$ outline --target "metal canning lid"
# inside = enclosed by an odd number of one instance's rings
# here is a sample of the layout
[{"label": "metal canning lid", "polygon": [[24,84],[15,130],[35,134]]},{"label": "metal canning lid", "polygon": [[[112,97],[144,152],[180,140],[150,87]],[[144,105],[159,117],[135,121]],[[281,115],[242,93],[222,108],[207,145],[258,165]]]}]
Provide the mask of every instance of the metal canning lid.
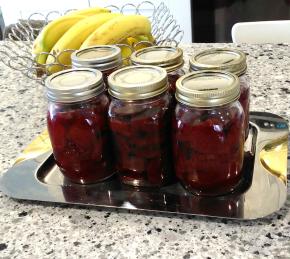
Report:
[{"label": "metal canning lid", "polygon": [[45,82],[47,98],[51,101],[65,103],[69,103],[83,101],[91,98],[99,94],[104,91],[105,87],[103,82],[102,73],[97,70],[86,68],[81,69],[70,69],[58,72],[48,77]]},{"label": "metal canning lid", "polygon": [[235,74],[239,76],[245,73],[247,68],[246,55],[241,51],[236,49],[220,48],[213,48],[200,52],[196,54],[191,57],[189,62],[191,71],[208,70],[218,70],[227,71]]},{"label": "metal canning lid", "polygon": [[132,53],[131,58],[132,64],[137,65],[153,65],[158,66],[164,68],[167,72],[171,72],[182,67],[184,63],[183,57],[183,53],[182,49],[174,47],[166,46],[151,46],[153,47],[144,48],[139,50]]},{"label": "metal canning lid", "polygon": [[203,71],[193,72],[183,76],[178,79],[176,85],[176,99],[181,103],[194,107],[210,107],[221,106],[232,102],[238,99],[240,95],[240,87],[239,78],[235,75],[231,73],[222,71],[213,71],[209,70],[207,71]]},{"label": "metal canning lid", "polygon": [[73,52],[71,56],[72,62],[72,68],[82,68],[84,67],[96,69],[103,71],[121,66],[122,62],[121,50],[119,47],[112,45],[97,45]]},{"label": "metal canning lid", "polygon": [[167,74],[166,70],[160,67],[152,66],[141,65],[139,66],[129,66],[118,70],[114,72],[108,77],[108,81],[109,87],[108,91],[110,95],[118,99],[127,100],[137,100],[150,98],[158,95],[164,92],[168,89]]}]

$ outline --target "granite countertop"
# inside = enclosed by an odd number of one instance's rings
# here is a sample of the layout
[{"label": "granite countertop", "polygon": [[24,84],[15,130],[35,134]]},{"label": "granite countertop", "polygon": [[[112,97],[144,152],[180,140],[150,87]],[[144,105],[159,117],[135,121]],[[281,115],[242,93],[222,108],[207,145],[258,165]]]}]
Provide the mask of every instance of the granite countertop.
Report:
[{"label": "granite countertop", "polygon": [[[288,196],[285,206],[275,214],[259,220],[245,221],[219,219],[191,216],[168,216],[156,213],[142,213],[109,211],[86,207],[59,205],[36,202],[28,202],[13,200],[0,192],[0,258],[186,258],[286,258],[290,258],[290,197],[288,188]],[[0,61],[0,110],[1,114],[0,121],[1,136],[0,143],[0,175],[12,166],[14,159],[31,140],[45,128],[46,101],[44,95],[42,86],[26,78],[20,73],[7,68]],[[290,121],[290,45],[280,44],[278,45],[247,45],[237,46],[248,53],[248,73],[250,77],[251,91],[251,110],[274,112]],[[210,47],[232,46],[229,44],[195,44],[183,46],[186,55],[195,51]]]}]

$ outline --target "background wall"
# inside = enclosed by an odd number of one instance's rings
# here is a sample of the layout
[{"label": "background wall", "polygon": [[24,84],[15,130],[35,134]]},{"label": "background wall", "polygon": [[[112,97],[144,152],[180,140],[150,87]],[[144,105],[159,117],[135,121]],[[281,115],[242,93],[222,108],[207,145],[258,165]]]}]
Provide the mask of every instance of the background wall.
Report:
[{"label": "background wall", "polygon": [[[0,0],[0,6],[2,10],[4,19],[6,25],[16,22],[18,18],[26,18],[32,13],[37,12],[46,13],[53,10],[57,10],[62,11],[70,9],[79,8],[83,8],[88,6],[88,0],[50,0],[46,1],[36,0],[26,0],[22,1],[18,0]],[[157,0],[150,0],[157,6],[160,2],[164,2],[170,9],[174,17],[185,32],[183,42],[191,42],[191,21],[190,0],[163,0],[165,1]],[[109,5],[115,5],[119,6],[130,2],[136,5],[143,1],[141,0],[90,0],[91,6],[96,5],[106,6]]]}]

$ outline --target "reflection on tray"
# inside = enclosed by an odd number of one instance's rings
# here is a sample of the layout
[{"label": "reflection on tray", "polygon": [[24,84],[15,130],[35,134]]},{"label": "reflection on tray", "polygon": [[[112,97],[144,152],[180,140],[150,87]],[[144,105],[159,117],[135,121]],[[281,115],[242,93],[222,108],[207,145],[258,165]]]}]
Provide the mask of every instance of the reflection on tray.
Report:
[{"label": "reflection on tray", "polygon": [[285,183],[287,182],[287,149],[288,151],[287,142],[287,136],[284,137],[276,140],[266,145],[260,153],[260,160],[264,167],[271,173],[277,176]]},{"label": "reflection on tray", "polygon": [[[232,193],[225,196],[215,197],[204,197],[192,195],[185,190],[180,183],[175,183],[164,187],[160,189],[133,187],[122,184],[116,175],[105,181],[96,184],[86,185],[80,185],[71,182],[64,177],[56,165],[52,155],[46,160],[38,170],[36,176],[38,180],[47,185],[48,191],[53,198],[62,199],[68,203],[74,203],[93,204],[97,203],[105,207],[116,207],[126,209],[152,210],[161,211],[187,213],[228,217],[232,217],[243,218],[243,211],[244,192],[250,187],[254,163],[254,156],[247,152],[245,156],[243,171],[243,179],[237,189]],[[54,186],[59,186],[62,192],[56,193],[55,191]]]}]

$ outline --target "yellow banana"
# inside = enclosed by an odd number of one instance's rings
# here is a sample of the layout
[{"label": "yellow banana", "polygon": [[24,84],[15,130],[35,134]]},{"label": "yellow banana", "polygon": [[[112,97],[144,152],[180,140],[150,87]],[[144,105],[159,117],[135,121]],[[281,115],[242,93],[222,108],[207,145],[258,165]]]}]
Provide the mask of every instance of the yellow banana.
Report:
[{"label": "yellow banana", "polygon": [[126,41],[128,45],[132,46],[135,50],[137,50],[151,46],[153,45],[150,43],[153,43],[151,39],[152,39],[145,35],[138,35],[134,37],[129,37]]},{"label": "yellow banana", "polygon": [[[121,15],[116,13],[103,13],[91,16],[90,16],[82,20],[71,27],[59,40],[52,48],[51,53],[56,55],[65,50],[70,49],[78,49],[89,35],[97,28],[109,20]],[[71,52],[65,52],[59,56],[59,62],[66,65],[71,65]],[[50,74],[61,70],[60,66],[52,66],[49,69]],[[49,64],[53,62],[53,57],[49,55],[45,64]]]},{"label": "yellow banana", "polygon": [[[127,39],[123,41],[121,41],[119,46],[121,50],[121,54],[123,59],[123,65],[130,65],[130,57],[134,50],[128,42]],[[122,45],[123,44],[125,45]]]},{"label": "yellow banana", "polygon": [[82,45],[81,49],[89,46],[101,44],[101,45],[112,44],[120,43],[121,42],[129,37],[134,37],[137,35],[146,35],[151,33],[151,25],[149,20],[147,17],[139,15],[127,15],[125,16],[120,16],[113,19],[107,22],[94,31],[85,41]]},{"label": "yellow banana", "polygon": [[[85,18],[85,16],[79,15],[73,15],[69,16],[62,16],[54,20],[45,26],[41,32],[35,40],[33,44],[32,51],[34,55],[40,54],[42,52],[50,52],[52,48],[55,44],[61,37],[70,27],[84,18]],[[41,64],[45,64],[47,57],[47,55],[39,55],[37,59],[37,62]]]},{"label": "yellow banana", "polygon": [[137,50],[151,46],[150,42],[151,43],[154,44],[154,39],[152,36],[146,35],[138,35],[134,37],[130,37],[122,41],[121,44],[129,45],[132,49],[126,46],[120,46],[121,50],[122,56],[124,59],[123,63],[125,64],[123,65],[129,65],[130,63],[128,59],[129,59],[131,55],[134,50]]},{"label": "yellow banana", "polygon": [[135,47],[133,46],[139,42],[140,41],[136,38],[138,37],[131,37],[127,38],[124,42],[125,42],[129,45],[133,47]]},{"label": "yellow banana", "polygon": [[148,39],[148,40],[154,44],[156,43],[156,41],[152,34],[150,33],[147,35],[146,35]]},{"label": "yellow banana", "polygon": [[[123,59],[123,64],[126,65],[130,65],[130,61],[129,59],[132,53],[135,49],[135,45],[139,43],[138,42],[145,40],[142,36],[138,36],[134,37],[130,37],[126,39],[119,43],[124,44],[126,45],[124,46],[120,45],[121,51],[122,56],[124,60]],[[140,44],[136,47],[139,49],[140,45],[142,45],[143,48],[143,44]],[[128,47],[129,45],[131,47]],[[128,46],[126,46],[127,44]],[[147,40],[148,42],[148,39]]]},{"label": "yellow banana", "polygon": [[74,10],[67,13],[66,15],[83,15],[88,16],[95,15],[101,13],[108,13],[112,12],[108,9],[99,7],[89,7],[89,8],[77,10]]}]

